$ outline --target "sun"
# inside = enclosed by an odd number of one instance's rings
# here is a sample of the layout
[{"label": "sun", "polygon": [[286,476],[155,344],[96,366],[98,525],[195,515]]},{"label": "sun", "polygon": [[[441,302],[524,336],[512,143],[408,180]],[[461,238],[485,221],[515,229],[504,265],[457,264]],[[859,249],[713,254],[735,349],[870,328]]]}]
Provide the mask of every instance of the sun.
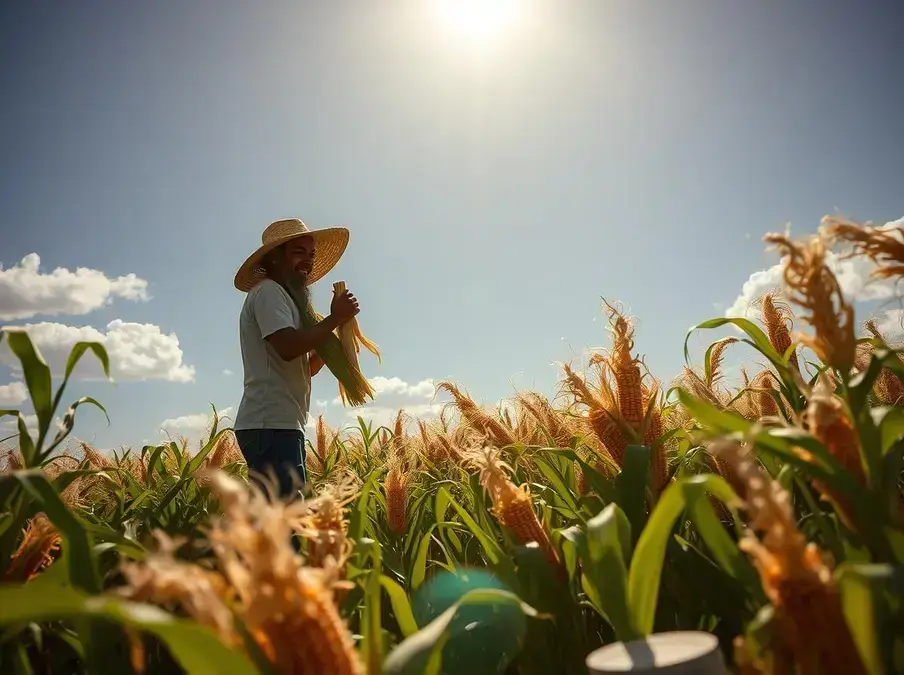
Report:
[{"label": "sun", "polygon": [[517,18],[518,0],[435,0],[440,19],[445,26],[464,37],[481,42],[492,39],[505,31]]}]

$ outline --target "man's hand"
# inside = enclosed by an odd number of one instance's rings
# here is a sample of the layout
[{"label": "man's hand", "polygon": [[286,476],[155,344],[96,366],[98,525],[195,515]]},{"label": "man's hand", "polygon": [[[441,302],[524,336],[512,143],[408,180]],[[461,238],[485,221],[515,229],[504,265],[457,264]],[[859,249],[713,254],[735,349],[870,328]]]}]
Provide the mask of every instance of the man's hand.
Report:
[{"label": "man's hand", "polygon": [[357,299],[352,295],[350,291],[346,291],[334,296],[331,303],[330,312],[333,317],[342,325],[359,313],[359,307]]},{"label": "man's hand", "polygon": [[309,370],[312,377],[316,375],[325,365],[323,360],[319,356],[316,352],[312,352],[309,356]]}]

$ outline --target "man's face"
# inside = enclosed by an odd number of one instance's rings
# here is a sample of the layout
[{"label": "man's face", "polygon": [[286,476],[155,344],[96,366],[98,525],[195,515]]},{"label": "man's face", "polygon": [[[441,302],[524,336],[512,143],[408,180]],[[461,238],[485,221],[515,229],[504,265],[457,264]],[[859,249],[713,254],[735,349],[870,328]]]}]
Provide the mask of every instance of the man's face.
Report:
[{"label": "man's face", "polygon": [[284,248],[284,253],[288,268],[296,272],[306,276],[311,273],[315,254],[315,248],[313,238],[309,236],[304,236],[287,243]]}]

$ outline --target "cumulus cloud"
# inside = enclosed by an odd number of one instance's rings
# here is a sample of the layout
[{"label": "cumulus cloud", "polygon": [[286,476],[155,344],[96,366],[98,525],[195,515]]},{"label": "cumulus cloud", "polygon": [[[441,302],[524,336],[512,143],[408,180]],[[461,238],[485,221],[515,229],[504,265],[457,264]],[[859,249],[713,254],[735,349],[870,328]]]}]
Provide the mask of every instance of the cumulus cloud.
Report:
[{"label": "cumulus cloud", "polygon": [[[374,426],[386,426],[391,428],[400,408],[372,404],[358,409],[350,409],[347,413],[347,421],[351,421],[360,416],[367,421],[373,422]],[[444,403],[422,403],[403,406],[406,414],[424,420],[437,417],[441,411]]]},{"label": "cumulus cloud", "polygon": [[28,391],[26,386],[23,382],[15,381],[9,384],[0,386],[0,408],[7,408],[11,406],[17,406],[24,402],[28,397]]},{"label": "cumulus cloud", "polygon": [[882,335],[889,339],[889,341],[895,341],[904,338],[904,309],[897,308],[884,311],[876,316],[876,325]]},{"label": "cumulus cloud", "polygon": [[[338,420],[340,424],[354,423],[358,415],[376,425],[391,424],[400,409],[404,409],[409,415],[424,419],[438,416],[446,400],[445,396],[434,399],[436,391],[433,379],[424,379],[414,383],[410,383],[398,377],[377,376],[369,379],[375,393],[374,401],[357,408],[343,408],[343,417]],[[314,409],[311,413],[312,420],[322,411],[327,422],[333,424],[335,414],[330,411]],[[341,400],[337,397],[332,400],[333,408],[341,407]],[[317,401],[315,405],[323,409],[324,401]]]},{"label": "cumulus cloud", "polygon": [[[73,345],[80,341],[95,341],[104,345],[109,355],[112,378],[119,380],[164,380],[178,382],[189,382],[194,380],[195,368],[184,363],[178,338],[174,333],[164,334],[157,325],[126,322],[118,319],[109,323],[104,330],[89,326],[72,326],[59,323],[45,322],[22,325],[55,373],[64,372],[66,360]],[[102,377],[101,365],[91,354],[87,354],[75,369],[74,375],[84,379]],[[19,363],[4,341],[0,346],[0,363],[18,369]]]},{"label": "cumulus cloud", "polygon": [[48,274],[40,271],[40,256],[36,253],[27,254],[19,263],[5,269],[0,264],[0,320],[13,320],[28,319],[36,316],[71,315],[83,315],[110,304],[115,297],[133,301],[148,301],[147,282],[133,274],[112,278],[98,270],[80,267],[73,271],[58,267]]},{"label": "cumulus cloud", "polygon": [[[213,423],[213,412],[190,414],[163,420],[160,424],[161,434],[165,437],[177,438],[182,437],[186,438],[191,446],[196,446],[199,441],[207,438]],[[231,426],[234,413],[234,407],[228,407],[217,411],[220,428]]]},{"label": "cumulus cloud", "polygon": [[[863,301],[882,300],[894,297],[896,291],[894,282],[889,279],[880,279],[870,278],[876,267],[870,260],[861,257],[849,259],[841,259],[831,251],[827,256],[827,264],[837,278],[846,297],[854,301]],[[765,292],[782,287],[782,271],[781,262],[769,268],[752,273],[743,286],[740,293],[725,313],[725,317],[751,317],[752,303]],[[882,229],[899,230],[904,224],[903,219],[885,224]]]},{"label": "cumulus cloud", "polygon": [[222,375],[226,376],[230,376],[235,375],[233,371],[229,369],[223,369],[222,371]]}]

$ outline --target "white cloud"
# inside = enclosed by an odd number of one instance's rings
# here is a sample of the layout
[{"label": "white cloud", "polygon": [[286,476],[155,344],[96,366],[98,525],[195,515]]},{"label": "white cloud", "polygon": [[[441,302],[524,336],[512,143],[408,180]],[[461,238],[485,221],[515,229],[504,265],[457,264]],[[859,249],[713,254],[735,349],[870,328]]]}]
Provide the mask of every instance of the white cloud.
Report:
[{"label": "white cloud", "polygon": [[368,379],[377,396],[390,395],[396,395],[414,398],[431,398],[435,392],[435,386],[432,379],[426,379],[414,384],[410,384],[397,377],[388,378],[381,376]]},{"label": "white cloud", "polygon": [[222,371],[222,375],[226,376],[230,376],[235,375],[233,371],[229,369],[223,369]]},{"label": "white cloud", "polygon": [[132,274],[109,279],[102,271],[81,267],[73,271],[63,268],[58,268],[47,274],[40,272],[40,256],[36,252],[27,255],[19,262],[6,270],[0,264],[0,320],[13,320],[26,319],[41,315],[83,315],[110,304],[115,297],[133,301],[148,301],[147,282]]},{"label": "white cloud", "polygon": [[[372,404],[358,408],[352,408],[346,411],[346,422],[352,422],[359,416],[368,421],[372,421],[375,427],[382,425],[392,428],[399,408]],[[421,419],[428,419],[437,417],[441,411],[444,403],[424,403],[418,404],[401,406],[407,415]]]},{"label": "white cloud", "polygon": [[[338,396],[332,400],[333,408],[341,408],[344,416],[337,421],[341,424],[354,423],[358,415],[377,424],[391,425],[400,409],[404,409],[407,415],[425,419],[437,417],[447,399],[442,392],[435,401],[436,389],[433,379],[423,379],[416,383],[409,383],[398,377],[389,377],[378,376],[368,379],[375,392],[375,400],[357,408],[343,407]],[[336,424],[332,419],[336,413],[324,413],[327,423]],[[327,401],[317,401],[316,405],[323,408]],[[311,419],[316,418],[316,413],[312,412]]]},{"label": "white cloud", "polygon": [[23,382],[15,381],[9,384],[0,386],[0,407],[5,408],[12,406],[17,406],[25,401],[28,397],[28,391],[26,386]]},{"label": "white cloud", "polygon": [[[89,326],[72,326],[58,323],[44,322],[22,326],[55,373],[63,372],[70,350],[77,341],[95,341],[104,344],[109,356],[112,378],[119,380],[165,380],[177,382],[189,382],[194,380],[195,368],[185,364],[177,336],[173,333],[164,334],[157,325],[126,322],[118,319],[111,322],[102,330]],[[86,354],[74,371],[81,378],[94,378],[102,376],[102,369],[93,354]],[[4,342],[0,347],[0,363],[18,369],[19,363]]]},{"label": "white cloud", "polygon": [[[436,392],[434,381],[430,379],[424,379],[415,384],[411,384],[397,377],[388,378],[381,376],[367,378],[374,391],[375,400],[396,399],[400,400],[417,399],[431,399]],[[338,395],[331,401],[335,405],[341,405],[341,399]]]},{"label": "white cloud", "polygon": [[[846,298],[856,301],[865,301],[886,299],[894,296],[895,291],[894,283],[890,280],[874,279],[870,277],[876,266],[866,258],[858,258],[841,260],[832,252],[826,256],[828,266],[836,276]],[[752,303],[764,293],[782,287],[782,267],[780,263],[767,269],[753,272],[744,284],[740,293],[725,313],[725,317],[743,317],[750,318],[752,313]]]},{"label": "white cloud", "polygon": [[[188,440],[190,446],[196,446],[199,441],[207,438],[213,423],[213,412],[190,414],[172,418],[168,418],[159,423],[162,436],[175,438],[184,437]],[[216,411],[219,418],[218,427],[222,428],[231,426],[234,409],[232,406]]]},{"label": "white cloud", "polygon": [[876,325],[882,335],[891,341],[901,339],[904,335],[904,309],[898,308],[885,311],[876,316]]}]

